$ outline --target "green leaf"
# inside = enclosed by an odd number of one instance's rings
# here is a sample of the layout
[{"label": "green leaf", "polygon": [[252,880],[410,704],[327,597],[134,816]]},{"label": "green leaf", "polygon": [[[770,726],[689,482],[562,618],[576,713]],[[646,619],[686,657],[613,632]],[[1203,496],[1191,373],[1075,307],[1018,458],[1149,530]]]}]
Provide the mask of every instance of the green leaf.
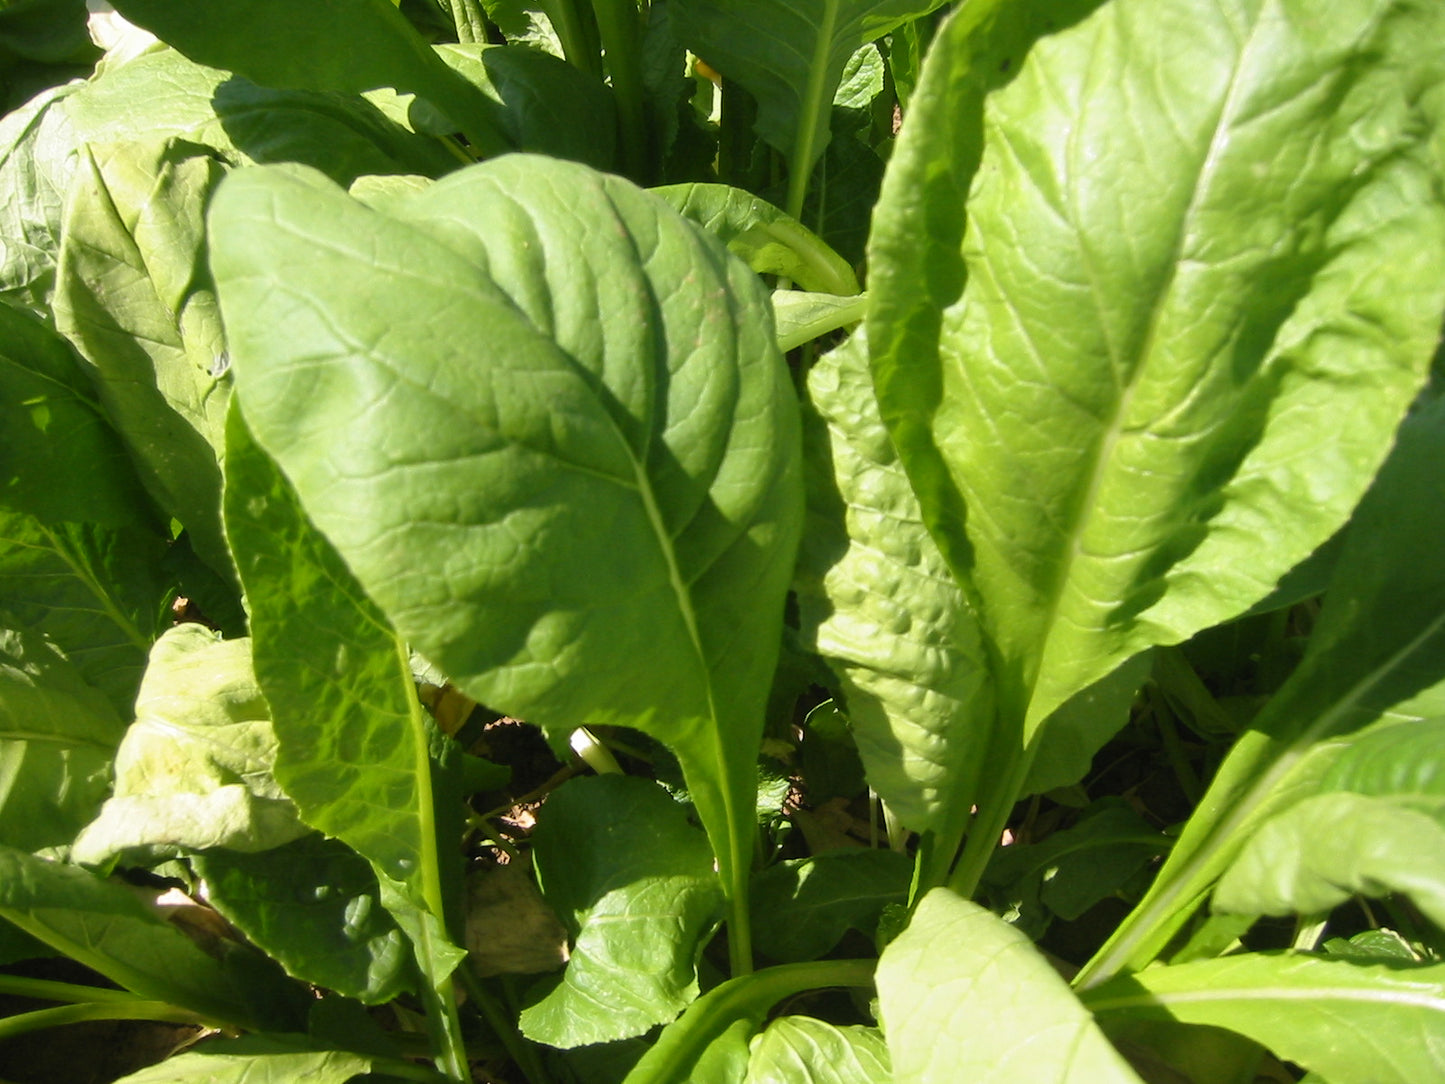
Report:
[{"label": "green leaf", "polygon": [[1397,967],[1297,954],[1258,953],[1145,970],[1098,987],[1084,999],[1103,1023],[1115,1018],[1175,1021],[1230,1029],[1259,1042],[1276,1054],[1332,1081],[1369,1081],[1373,1084],[1410,1084],[1438,1078],[1445,1066],[1445,966]]},{"label": "green leaf", "polygon": [[906,855],[887,850],[857,849],[829,852],[811,857],[780,862],[754,877],[751,898],[755,946],[759,952],[779,962],[809,961],[830,952],[851,928],[871,937],[886,905],[907,903],[913,865]]},{"label": "green leaf", "polygon": [[897,1084],[944,1084],[964,1080],[987,1084],[1048,1081],[1072,1084],[1140,1084],[1138,1079],[1043,955],[1022,934],[990,912],[942,887],[922,898],[906,930],[888,945],[879,961],[877,975],[880,1015]]},{"label": "green leaf", "polygon": [[877,1029],[858,1026],[840,1027],[807,1016],[784,1016],[772,1022],[753,1043],[747,1069],[746,1084],[885,1084],[892,1079],[886,1043]]},{"label": "green leaf", "polygon": [[130,528],[111,529],[82,523],[47,525],[31,517],[0,509],[0,598],[4,599],[10,627],[40,633],[73,664],[84,682],[103,691],[118,715],[129,717],[150,645],[156,635],[165,592],[160,571],[165,543],[154,534]]},{"label": "green leaf", "polygon": [[384,1060],[346,1051],[327,1049],[300,1037],[245,1036],[241,1038],[210,1040],[153,1066],[121,1078],[116,1084],[291,1084],[297,1080],[309,1084],[343,1084],[374,1069],[384,1072]]},{"label": "green leaf", "polygon": [[99,405],[80,361],[66,341],[20,310],[3,305],[0,309],[0,506],[33,515],[45,523],[85,522],[114,527],[156,528],[157,520],[124,446]]},{"label": "green leaf", "polygon": [[86,30],[87,7],[84,0],[7,0],[0,10],[0,45],[7,51],[25,59],[49,63],[88,62],[97,54]]},{"label": "green leaf", "polygon": [[260,86],[234,73],[198,64],[172,49],[155,49],[115,67],[108,67],[63,102],[64,117],[74,126],[76,143],[158,142],[170,136],[212,148],[225,160],[232,163],[295,161],[319,169],[343,184],[362,174],[407,173],[437,175],[455,167],[458,160],[433,138],[417,135],[387,117],[368,100],[336,94]]},{"label": "green leaf", "polygon": [[54,306],[56,324],[87,360],[101,404],[127,444],[146,485],[162,509],[187,527],[200,555],[217,571],[229,567],[219,521],[220,470],[216,463],[230,388],[218,310],[203,265],[204,209],[223,168],[204,148],[169,140],[160,143],[90,147],[84,152],[66,211]]},{"label": "green leaf", "polygon": [[630,725],[672,746],[739,909],[752,848],[756,756],[801,514],[796,403],[771,335],[766,296],[753,273],[660,202],[624,182],[566,162],[515,154],[450,176],[383,215],[363,207],[313,174],[277,169],[238,172],[221,188],[212,211],[213,261],[247,421],[296,487],[308,514],[403,636],[478,701],[562,735],[585,723]]},{"label": "green leaf", "polygon": [[262,85],[280,88],[355,93],[383,86],[417,93],[448,114],[480,153],[496,153],[506,148],[506,141],[489,121],[487,99],[470,83],[456,75],[431,49],[389,0],[313,0],[302,8],[283,0],[214,0],[202,10],[183,0],[123,0],[114,6],[128,20],[151,31],[199,63],[232,71]]},{"label": "green leaf", "polygon": [[952,840],[946,846],[950,859],[969,807],[955,796],[970,793],[983,763],[995,708],[977,621],[923,523],[916,498],[879,417],[866,364],[866,341],[860,333],[813,365],[807,387],[822,424],[810,422],[806,432],[809,521],[799,565],[797,587],[804,633],[839,676],[869,783],[906,826],[918,832],[937,831]]},{"label": "green leaf", "polygon": [[256,676],[271,708],[277,745],[273,772],[307,824],[350,845],[427,906],[442,898],[428,733],[420,720],[407,651],[324,538],[311,526],[283,475],[251,438],[238,411],[228,424],[226,525],[251,612],[252,653]]},{"label": "green leaf", "polygon": [[[1414,720],[1445,714],[1445,566],[1438,558],[1438,540],[1445,531],[1445,481],[1436,467],[1445,455],[1445,399],[1418,409],[1401,429],[1396,448],[1354,516],[1304,658],[1229,753],[1144,900],[1084,970],[1084,983],[1098,982],[1126,966],[1140,968],[1153,959],[1266,818],[1321,790],[1321,781],[1341,750],[1334,743],[1383,719]],[[1406,758],[1390,753],[1382,758],[1384,779]],[[1383,788],[1380,782],[1370,782],[1365,793]]]},{"label": "green leaf", "polygon": [[1379,896],[1395,891],[1406,895],[1436,924],[1445,929],[1445,718],[1392,725],[1365,732],[1336,756],[1320,782],[1321,793],[1307,797],[1267,820],[1251,835],[1216,887],[1212,902],[1215,910],[1256,914],[1325,913],[1354,895]]},{"label": "green leaf", "polygon": [[67,845],[95,815],[109,791],[111,762],[126,727],[115,709],[100,692],[87,684],[55,647],[37,634],[3,626],[11,624],[0,614],[0,843],[28,852]]},{"label": "green leaf", "polygon": [[806,182],[829,139],[829,113],[849,59],[861,45],[879,38],[907,21],[940,6],[940,0],[673,0],[668,9],[685,44],[727,78],[737,81],[758,100],[757,131],[762,138],[788,156],[790,169],[789,214],[799,217]]},{"label": "green leaf", "polygon": [[[1420,162],[1408,71],[1439,22],[1392,0],[1362,0],[1301,20],[1284,4],[1119,1],[1033,45],[1032,39],[1094,6],[1074,3],[1061,13],[1012,5],[992,23],[988,4],[954,20],[940,34],[895,156],[875,227],[870,338],[884,416],[955,568],[978,598],[997,655],[1007,713],[1021,715],[1025,744],[1061,702],[1148,645],[1177,642],[1250,606],[1340,525],[1380,464],[1390,434],[1421,384],[1445,299],[1445,214]],[[1152,163],[1120,180],[1117,162]]]},{"label": "green leaf", "polygon": [[863,295],[840,296],[832,294],[814,293],[779,289],[771,295],[779,349],[786,352],[838,329],[857,325],[864,315],[867,301]]},{"label": "green leaf", "polygon": [[533,48],[493,46],[482,44],[444,44],[436,47],[440,56],[451,68],[483,92],[490,104],[490,121],[517,149],[582,162],[599,169],[611,169],[615,165],[616,121],[614,104],[604,85],[564,61]]},{"label": "green leaf", "polygon": [[560,983],[521,1012],[522,1032],[534,1040],[565,1048],[638,1036],[676,1017],[698,994],[696,963],[704,936],[715,922],[720,901],[706,837],[688,823],[686,811],[655,783],[618,774],[574,780],[550,795],[532,838],[534,862],[548,904],[558,913],[574,938],[571,956]]},{"label": "green leaf", "polygon": [[660,186],[649,191],[670,203],[679,212],[715,236],[758,273],[787,277],[807,291],[849,296],[860,292],[852,267],[805,226],[770,203],[746,191],[723,184],[694,183]]},{"label": "green leaf", "polygon": [[187,623],[168,630],[153,647],[136,702],[135,717],[116,753],[114,791],[95,820],[76,838],[71,857],[77,863],[101,867],[123,856],[127,864],[151,864],[162,858],[213,847],[261,852],[298,838],[308,830],[297,818],[294,806],[272,778],[275,744],[268,706],[252,671],[250,640],[224,641],[202,625]]},{"label": "green leaf", "polygon": [[40,313],[47,309],[60,237],[60,222],[66,193],[73,170],[73,138],[67,116],[57,103],[79,89],[74,84],[46,90],[0,119],[0,261],[0,298]]},{"label": "green leaf", "polygon": [[260,958],[238,945],[220,948],[220,958],[213,957],[143,902],[142,895],[122,885],[103,881],[75,867],[49,862],[0,846],[0,916],[27,933],[147,1000],[164,1001],[246,1029],[296,1027],[306,999]]},{"label": "green leaf", "polygon": [[388,1002],[412,985],[411,957],[405,937],[382,905],[376,876],[364,859],[338,841],[314,834],[257,855],[218,850],[193,857],[192,865],[205,883],[205,900],[293,976],[371,1005]]}]

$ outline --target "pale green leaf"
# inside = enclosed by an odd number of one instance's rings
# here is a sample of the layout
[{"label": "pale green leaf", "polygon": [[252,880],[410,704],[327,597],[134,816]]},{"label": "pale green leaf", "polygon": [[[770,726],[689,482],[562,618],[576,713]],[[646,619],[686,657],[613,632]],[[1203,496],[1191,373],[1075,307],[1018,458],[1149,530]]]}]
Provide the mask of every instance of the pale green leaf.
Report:
[{"label": "pale green leaf", "polygon": [[745,1084],[887,1084],[892,1079],[886,1043],[877,1029],[859,1026],[839,1027],[807,1016],[784,1016],[772,1022],[752,1043]]},{"label": "pale green leaf", "polygon": [[258,854],[215,851],[193,857],[192,864],[204,883],[206,901],[291,974],[307,982],[371,1004],[388,1002],[412,984],[411,954],[402,932],[382,905],[376,876],[364,859],[338,841],[313,834],[284,846]]},{"label": "pale green leaf", "polygon": [[1028,938],[990,912],[942,887],[924,896],[905,931],[885,948],[876,970],[880,1016],[897,1084],[950,1084],[962,1080],[980,1084],[1064,1084],[1140,1084],[1139,1079],[1101,1033],[1090,1014]]},{"label": "pale green leaf", "polygon": [[382,86],[418,93],[446,112],[479,152],[496,153],[507,145],[488,117],[488,101],[479,90],[448,68],[389,0],[311,0],[303,8],[285,0],[211,0],[202,10],[185,0],[122,0],[113,6],[128,20],[153,32],[197,62],[235,72],[264,86],[354,93]]},{"label": "pale green leaf", "polygon": [[977,599],[998,657],[1002,702],[1029,745],[1057,705],[1148,645],[1177,642],[1248,608],[1339,527],[1379,466],[1393,430],[1424,379],[1445,302],[1445,212],[1420,146],[1428,131],[1414,104],[1426,55],[1445,28],[1445,9],[1381,0],[1319,6],[1300,0],[1121,0],[1100,6],[1087,0],[1058,5],[969,4],[939,34],[896,151],[874,225],[869,332],[884,417],[955,569]]},{"label": "pale green leaf", "polygon": [[307,512],[403,636],[478,701],[561,734],[588,722],[630,725],[658,737],[677,752],[727,885],[740,897],[752,850],[756,755],[801,514],[796,402],[772,337],[766,294],[751,271],[661,202],[626,183],[571,163],[515,154],[449,176],[386,214],[370,211],[314,174],[273,168],[232,174],[211,212],[213,261],[247,421],[296,487]]},{"label": "pale green leaf", "polygon": [[1410,1084],[1439,1079],[1445,1071],[1445,965],[1398,967],[1298,954],[1257,953],[1146,970],[1105,984],[1086,995],[1085,1002],[1103,1022],[1118,1019],[1170,1020],[1229,1029],[1261,1043],[1277,1055],[1335,1082],[1368,1081],[1372,1084]]},{"label": "pale green leaf", "polygon": [[746,191],[723,184],[694,183],[662,186],[650,190],[725,244],[759,274],[773,274],[790,279],[804,290],[844,296],[857,295],[859,288],[853,269],[814,233],[770,203]]},{"label": "pale green leaf", "polygon": [[859,295],[843,296],[779,289],[771,295],[779,349],[786,352],[838,329],[855,325],[862,319],[866,308],[866,297]]},{"label": "pale green leaf", "polygon": [[115,1084],[296,1084],[343,1084],[374,1069],[383,1070],[376,1058],[351,1052],[324,1048],[307,1040],[295,1037],[246,1036],[232,1039],[214,1039],[169,1058],[158,1064],[120,1078]]},{"label": "pale green leaf", "polygon": [[0,298],[38,312],[45,312],[53,284],[55,256],[58,251],[61,215],[73,168],[73,136],[66,114],[57,104],[77,89],[74,84],[48,89],[0,119]]},{"label": "pale green leaf", "polygon": [[265,851],[307,833],[290,801],[271,776],[276,748],[267,704],[252,670],[250,640],[225,641],[201,625],[186,622],[169,630],[155,644],[136,700],[135,717],[115,755],[114,790],[97,817],[76,839],[71,858],[78,863],[101,866],[123,856],[129,864],[142,864],[194,850],[221,847],[242,851]]},{"label": "pale green leaf", "polygon": [[571,955],[559,984],[522,1011],[520,1025],[528,1038],[565,1048],[632,1037],[673,1019],[698,995],[696,963],[702,939],[716,920],[721,902],[706,837],[688,823],[686,811],[654,783],[617,774],[574,780],[550,795],[532,838],[535,867],[547,902],[573,934]]},{"label": "pale green leaf", "polygon": [[808,390],[823,424],[808,425],[809,524],[799,565],[798,588],[804,635],[838,673],[869,783],[907,827],[916,831],[951,830],[946,818],[967,816],[955,796],[970,792],[984,759],[995,709],[977,621],[922,521],[915,496],[877,412],[861,334],[816,362],[808,377]]}]

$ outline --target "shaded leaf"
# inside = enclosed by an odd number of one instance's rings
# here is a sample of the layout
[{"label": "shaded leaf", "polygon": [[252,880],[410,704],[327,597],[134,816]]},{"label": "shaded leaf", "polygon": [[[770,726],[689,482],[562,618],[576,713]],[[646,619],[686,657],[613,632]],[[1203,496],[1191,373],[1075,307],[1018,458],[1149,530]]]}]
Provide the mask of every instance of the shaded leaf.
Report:
[{"label": "shaded leaf", "polygon": [[520,1024],[528,1038],[565,1048],[641,1035],[657,1024],[669,1022],[698,995],[696,964],[703,938],[717,919],[720,900],[706,838],[688,823],[685,810],[654,783],[618,774],[573,780],[550,796],[532,838],[535,865],[546,899],[573,935],[571,955],[560,983],[521,1012]]},{"label": "shaded leaf", "polygon": [[851,928],[872,937],[884,908],[890,904],[903,905],[907,900],[913,865],[906,855],[891,850],[858,849],[833,852],[777,863],[754,877],[751,898],[756,949],[780,963],[815,959],[832,950]]}]

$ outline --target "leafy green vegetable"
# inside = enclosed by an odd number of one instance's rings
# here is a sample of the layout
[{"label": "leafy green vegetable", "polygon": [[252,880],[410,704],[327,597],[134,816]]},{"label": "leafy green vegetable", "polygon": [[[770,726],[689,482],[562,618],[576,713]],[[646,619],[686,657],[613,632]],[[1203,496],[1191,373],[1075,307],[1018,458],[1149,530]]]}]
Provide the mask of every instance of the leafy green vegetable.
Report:
[{"label": "leafy green vegetable", "polygon": [[213,847],[259,852],[296,839],[308,830],[272,776],[275,747],[267,704],[252,672],[250,640],[222,641],[201,625],[184,624],[167,631],[154,645],[136,702],[135,717],[115,754],[115,788],[97,817],[76,839],[71,858],[78,863],[103,867],[124,854],[129,865]]},{"label": "leafy green vegetable", "polygon": [[688,823],[685,811],[657,785],[618,774],[572,781],[550,797],[534,837],[534,860],[547,903],[561,916],[573,939],[570,957],[560,983],[529,1004],[520,1015],[521,1028],[532,1039],[565,1048],[643,1035],[655,1025],[669,1022],[698,995],[696,960],[701,938],[715,922],[721,901],[706,838]]},{"label": "leafy green vegetable", "polygon": [[816,959],[833,949],[851,928],[872,937],[884,908],[889,904],[900,905],[906,902],[912,865],[903,854],[886,850],[860,849],[828,852],[808,858],[780,862],[755,876],[751,896],[756,949],[779,963]]},{"label": "leafy green vegetable", "polygon": [[907,929],[888,945],[879,961],[877,975],[880,1019],[887,1039],[895,1084],[940,1084],[961,1079],[984,1082],[1056,1080],[1073,1084],[1139,1081],[1055,971],[1024,936],[985,909],[939,887],[922,898]]},{"label": "leafy green vegetable", "polygon": [[[218,196],[212,213],[213,261],[246,419],[295,485],[309,515],[406,638],[478,700],[562,733],[584,723],[627,724],[654,734],[676,751],[735,904],[740,960],[746,957],[745,877],[752,851],[754,763],[800,517],[796,410],[770,333],[765,296],[752,274],[656,200],[623,183],[556,160],[517,155],[455,174],[382,214],[368,210],[313,175],[278,169],[234,175]],[[590,216],[614,224],[606,235],[575,228]]]},{"label": "leafy green vegetable", "polygon": [[891,1079],[887,1046],[877,1030],[863,1027],[836,1027],[814,1018],[802,1016],[783,1016],[771,1022],[752,1046],[747,1068],[747,1084],[881,1084]]}]

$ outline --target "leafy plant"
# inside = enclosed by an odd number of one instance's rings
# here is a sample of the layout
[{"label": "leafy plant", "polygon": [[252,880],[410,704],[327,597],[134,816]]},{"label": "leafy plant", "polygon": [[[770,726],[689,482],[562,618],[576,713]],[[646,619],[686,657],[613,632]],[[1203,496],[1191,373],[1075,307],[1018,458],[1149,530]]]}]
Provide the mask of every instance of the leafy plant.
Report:
[{"label": "leafy plant", "polygon": [[[1419,1082],[1445,1073],[1445,802],[1445,482],[1439,347],[1445,291],[1445,8],[1403,0],[969,0],[950,12],[931,2],[385,0],[119,0],[99,62],[75,41],[76,4],[34,0],[0,9],[0,40],[28,64],[85,64],[83,81],[45,80],[0,123],[0,412],[0,992],[36,1003],[0,1020],[0,1041],[85,1020],[165,1021],[211,1037],[125,1080],[365,1079],[677,1082],[1309,1080]],[[57,977],[55,955],[90,969]]]}]

